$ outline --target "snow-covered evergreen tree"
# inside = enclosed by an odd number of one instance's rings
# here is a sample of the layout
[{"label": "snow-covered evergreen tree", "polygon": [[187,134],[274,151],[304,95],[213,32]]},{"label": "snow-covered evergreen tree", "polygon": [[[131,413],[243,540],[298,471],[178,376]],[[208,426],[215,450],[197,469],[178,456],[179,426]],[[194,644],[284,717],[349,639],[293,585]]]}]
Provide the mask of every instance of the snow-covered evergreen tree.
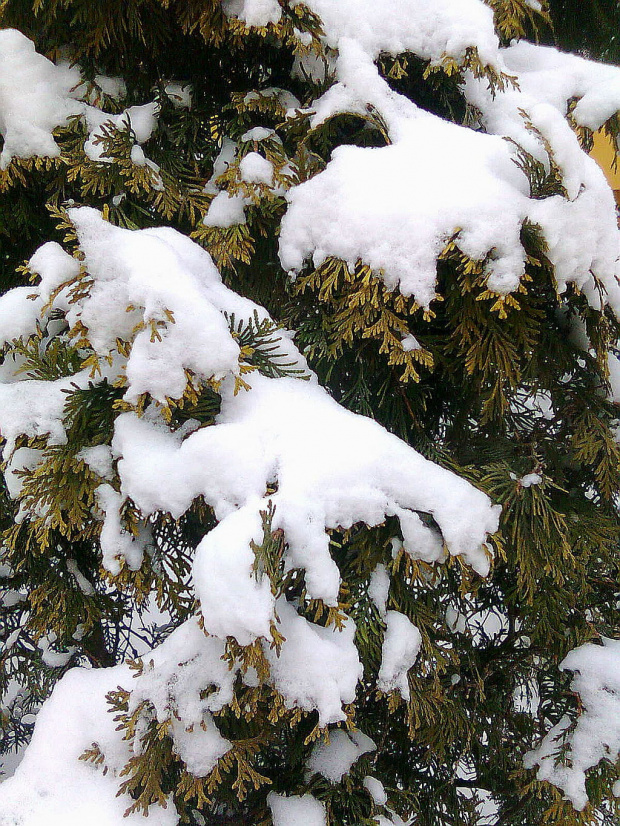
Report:
[{"label": "snow-covered evergreen tree", "polygon": [[0,497],[0,744],[7,755],[27,745],[13,776],[0,783],[0,826],[249,825],[253,826],[448,826],[617,824],[620,796],[619,447],[620,240],[612,191],[587,152],[594,130],[620,133],[620,69],[539,44],[552,41],[552,4],[529,0],[41,0],[0,3],[0,234],[3,292],[0,302],[0,431],[3,440]]}]

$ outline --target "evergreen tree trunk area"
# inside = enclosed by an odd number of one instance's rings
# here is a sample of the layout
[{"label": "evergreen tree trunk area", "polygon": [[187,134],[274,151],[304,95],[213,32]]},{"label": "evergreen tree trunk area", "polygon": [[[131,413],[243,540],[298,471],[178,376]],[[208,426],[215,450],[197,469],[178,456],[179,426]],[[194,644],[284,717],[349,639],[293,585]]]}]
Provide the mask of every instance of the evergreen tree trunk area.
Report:
[{"label": "evergreen tree trunk area", "polygon": [[599,128],[617,142],[620,135],[620,69],[615,67],[618,2],[495,0],[4,0],[0,5],[0,436],[0,755],[24,754],[14,774],[0,779],[0,826],[68,826],[72,824],[174,826],[617,826],[620,816],[620,240],[613,194],[588,151]]}]

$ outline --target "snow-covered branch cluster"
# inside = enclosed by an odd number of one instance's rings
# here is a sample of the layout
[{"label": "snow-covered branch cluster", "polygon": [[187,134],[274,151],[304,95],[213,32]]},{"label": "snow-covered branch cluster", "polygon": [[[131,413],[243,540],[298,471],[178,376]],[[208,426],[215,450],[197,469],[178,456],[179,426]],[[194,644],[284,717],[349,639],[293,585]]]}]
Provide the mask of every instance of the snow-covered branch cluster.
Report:
[{"label": "snow-covered branch cluster", "polygon": [[[372,420],[345,410],[320,386],[290,333],[273,325],[266,310],[225,286],[210,254],[170,227],[134,231],[111,225],[97,210],[86,207],[67,210],[77,241],[73,256],[54,241],[39,248],[28,264],[37,286],[15,288],[0,299],[0,341],[8,353],[0,369],[0,419],[6,487],[19,506],[18,521],[32,520],[44,527],[54,514],[28,496],[24,480],[36,474],[52,448],[68,443],[67,399],[105,384],[119,390],[111,438],[78,454],[95,480],[91,513],[97,522],[102,566],[112,578],[150,563],[153,520],[162,512],[179,521],[198,499],[211,511],[215,525],[196,546],[191,580],[198,611],[148,655],[137,678],[127,666],[69,672],[41,712],[34,738],[16,775],[0,788],[0,824],[118,824],[131,801],[129,794],[116,797],[120,776],[141,737],[123,741],[106,709],[105,694],[120,687],[130,695],[127,712],[145,728],[154,721],[167,726],[176,753],[192,775],[204,778],[233,747],[213,716],[232,702],[236,684],[268,686],[288,710],[316,711],[320,727],[344,725],[363,676],[354,619],[341,608],[341,575],[330,544],[333,532],[395,520],[407,556],[433,565],[454,556],[485,577],[493,560],[488,539],[498,528],[499,508],[472,484],[425,458]],[[449,242],[482,268],[490,291],[502,297],[519,290],[528,258],[522,242],[525,224],[540,228],[559,295],[572,283],[596,311],[607,306],[620,315],[620,241],[611,192],[599,167],[581,149],[572,125],[595,131],[620,109],[620,70],[522,42],[502,49],[494,32],[493,13],[481,0],[393,0],[306,0],[323,22],[325,61],[306,55],[295,60],[297,76],[332,72],[333,84],[304,110],[292,104],[286,118],[306,118],[314,131],[343,113],[373,118],[383,128],[384,147],[339,146],[322,171],[300,184],[289,166],[278,179],[257,145],[272,132],[247,133],[258,149],[239,162],[242,185],[270,188],[287,198],[279,236],[279,263],[295,279],[310,260],[317,268],[329,257],[368,265],[390,290],[412,297],[426,310],[437,295],[437,262]],[[144,166],[142,146],[158,128],[158,106],[151,102],[111,115],[98,108],[77,67],[51,63],[18,31],[0,31],[0,127],[4,140],[0,164],[4,171],[13,158],[59,157],[57,128],[80,116],[88,127],[84,151],[92,163],[106,163],[104,124],[131,132],[133,163]],[[588,711],[569,735],[574,765],[558,769],[553,762],[554,737],[569,726],[563,720],[529,759],[581,809],[586,803],[582,774],[609,751],[617,755],[620,733],[606,727],[618,710],[617,644],[577,649],[565,660]],[[460,89],[475,128],[448,123],[392,89],[377,67],[381,56],[407,54],[429,62],[430,72],[452,63],[463,71]],[[374,570],[370,595],[385,628],[375,689],[409,699],[408,674],[422,645],[421,634],[406,615],[387,608],[390,577],[383,565]],[[330,743],[316,745],[306,768],[336,783],[374,744],[362,731],[337,728]],[[300,573],[307,598],[333,610],[339,620],[326,625],[309,620],[259,562],[266,527],[281,539],[280,574]],[[204,225],[227,228],[244,222],[249,196],[228,197],[222,175],[235,158],[234,141],[222,135],[222,150],[206,192],[215,196]],[[79,368],[49,380],[31,376],[17,340],[37,339],[42,350],[58,340],[80,361]],[[269,800],[275,826],[324,826],[325,808],[311,796],[288,798],[272,793]],[[276,0],[223,0],[224,13],[253,27],[278,23],[282,7]],[[261,371],[238,332],[243,326],[269,327],[282,375]],[[174,424],[173,410],[207,390],[218,402],[213,418]],[[556,192],[540,197],[521,162],[526,157],[560,180]],[[178,820],[171,803],[153,806],[148,816],[156,826],[173,826]],[[247,668],[239,649],[254,646],[267,670]],[[108,774],[78,759],[96,743]],[[367,788],[380,807],[386,803],[380,782],[368,776]],[[119,85],[100,77],[100,87],[114,98]]]},{"label": "snow-covered branch cluster", "polygon": [[[228,637],[245,647],[260,639],[270,671],[268,681],[289,707],[318,712],[321,727],[344,721],[362,674],[350,618],[339,628],[318,626],[300,615],[284,596],[277,597],[268,576],[257,575],[253,547],[262,540],[261,512],[273,507],[272,531],[282,530],[286,545],[284,570],[303,570],[309,598],[337,606],[341,576],[330,554],[328,529],[346,529],[361,521],[373,527],[391,516],[399,519],[406,551],[414,558],[435,562],[447,552],[460,556],[484,575],[490,567],[485,538],[497,528],[498,508],[466,481],[428,461],[373,421],[344,410],[308,374],[306,363],[284,330],[278,340],[280,354],[306,376],[274,378],[249,371],[239,386],[241,351],[226,319],[266,319],[265,311],[224,287],[209,255],[181,234],[169,229],[129,231],[107,224],[95,209],[70,210],[83,256],[82,264],[53,242],[36,252],[30,266],[41,278],[38,288],[23,288],[0,300],[0,328],[4,341],[60,326],[59,335],[77,336],[93,367],[51,382],[28,378],[17,358],[7,357],[2,373],[0,426],[7,440],[6,457],[12,495],[19,497],[22,468],[34,471],[45,449],[14,447],[19,436],[47,437],[47,445],[66,442],[62,415],[67,392],[103,382],[125,386],[124,402],[135,403],[146,393],[155,401],[144,411],[118,414],[111,443],[82,452],[100,482],[96,490],[103,565],[113,574],[140,567],[149,542],[148,517],[163,511],[179,519],[199,496],[212,508],[218,523],[196,548],[192,578],[204,632],[192,618],[151,655],[153,663],[131,691],[133,704],[148,700],[162,722],[174,707],[172,737],[179,755],[197,777],[208,773],[229,747],[209,714],[229,702],[240,663],[230,666],[223,659]],[[388,611],[383,664],[377,678],[381,690],[408,693],[406,675],[420,647],[420,635],[404,615]],[[191,420],[173,431],[165,417],[166,402],[183,396],[188,381],[215,383],[222,402],[214,425]],[[128,670],[99,673],[99,697],[119,684],[131,690]],[[139,509],[143,522],[137,536],[122,526],[122,508],[128,499]],[[103,740],[109,723],[104,714],[95,726],[84,727],[82,748]],[[121,769],[127,746],[120,744],[106,753],[107,765]],[[42,802],[52,789],[50,775],[36,779]],[[26,763],[12,783],[33,782]],[[433,515],[437,528],[426,526],[417,512]],[[218,689],[202,702],[199,694],[209,683]],[[22,505],[21,518],[46,518]],[[55,702],[61,708],[66,685],[59,686]],[[34,762],[42,733],[29,749]],[[284,642],[273,648],[272,629]],[[81,676],[71,673],[72,686]]]}]

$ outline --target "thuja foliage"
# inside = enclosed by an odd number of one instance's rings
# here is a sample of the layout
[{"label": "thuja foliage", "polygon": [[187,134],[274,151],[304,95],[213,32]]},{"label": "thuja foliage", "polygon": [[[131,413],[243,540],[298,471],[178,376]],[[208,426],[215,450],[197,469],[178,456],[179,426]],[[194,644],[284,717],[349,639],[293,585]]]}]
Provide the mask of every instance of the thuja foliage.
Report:
[{"label": "thuja foliage", "polygon": [[[278,348],[279,326],[297,331],[295,341],[321,382],[344,407],[375,419],[425,456],[472,482],[502,508],[491,574],[483,579],[457,558],[431,565],[404,552],[394,517],[373,528],[359,524],[331,532],[331,550],[342,580],[337,606],[309,597],[302,571],[283,565],[285,537],[265,507],[262,541],[253,543],[256,577],[267,577],[274,596],[294,601],[299,614],[324,627],[343,627],[345,614],[353,618],[364,673],[342,730],[363,730],[379,748],[363,755],[338,783],[306,770],[314,744],[329,736],[315,713],[289,707],[265,678],[270,668],[259,642],[244,646],[229,636],[225,655],[257,680],[236,680],[232,699],[214,714],[217,728],[233,745],[206,775],[196,776],[173,747],[174,702],[162,723],[146,699],[136,706],[125,688],[109,694],[109,709],[134,751],[118,782],[134,813],[171,800],[186,824],[271,824],[266,792],[313,796],[324,804],[329,826],[375,825],[388,811],[362,782],[369,774],[383,781],[392,813],[421,826],[616,823],[619,811],[610,789],[620,777],[620,764],[602,761],[589,777],[589,803],[581,812],[523,764],[523,756],[566,714],[575,722],[583,709],[558,664],[577,645],[618,635],[620,447],[616,437],[618,406],[609,400],[608,355],[620,337],[619,321],[608,307],[594,308],[575,283],[559,294],[545,234],[534,222],[524,221],[520,236],[528,259],[518,289],[504,294],[488,288],[487,263],[465,255],[459,226],[438,250],[436,296],[428,307],[390,287],[368,262],[327,256],[290,279],[278,261],[278,236],[288,190],[323,171],[337,146],[382,147],[391,145],[389,127],[377,109],[338,112],[315,125],[307,108],[334,83],[334,50],[325,45],[321,20],[308,6],[281,1],[279,21],[254,27],[224,10],[219,0],[36,0],[2,0],[0,26],[22,31],[42,54],[78,65],[91,101],[113,117],[133,106],[156,100],[159,122],[144,146],[150,163],[136,162],[136,134],[125,125],[107,121],[93,138],[99,154],[84,152],[91,128],[79,113],[54,129],[57,157],[15,157],[0,172],[0,265],[3,290],[35,280],[26,263],[41,244],[54,239],[80,259],[68,207],[94,206],[114,225],[134,230],[170,224],[208,250],[228,286],[267,308],[275,322],[227,320],[240,349],[239,393],[248,374],[305,378]],[[129,405],[122,382],[107,383],[86,329],[71,329],[61,313],[33,335],[7,343],[4,353],[30,378],[50,382],[92,368],[93,382],[70,387],[64,405],[65,443],[55,444],[46,434],[19,438],[15,447],[44,451],[42,463],[20,471],[20,494],[15,500],[3,481],[0,496],[2,594],[0,677],[1,750],[9,752],[29,741],[35,712],[60,677],[73,665],[103,668],[131,659],[136,675],[149,675],[148,651],[199,610],[189,583],[193,552],[215,524],[213,510],[199,497],[179,519],[164,511],[145,517],[129,498],[122,504],[122,527],[136,538],[147,522],[152,541],[139,566],[102,567],[96,488],[101,483],[82,451],[110,443],[118,415],[154,405],[148,394]],[[482,127],[462,90],[465,71],[485,80],[497,94],[515,82],[470,49],[459,59],[447,55],[435,62],[410,52],[380,55],[376,65],[393,90],[447,121]],[[404,614],[421,632],[421,652],[408,677],[409,699],[375,690],[385,623],[369,593],[370,577],[380,563],[392,576],[387,608]],[[574,45],[561,3],[491,0],[500,41],[558,35]],[[222,406],[218,381],[198,382],[188,373],[185,393],[163,405],[171,430],[213,424]],[[515,144],[515,163],[526,176],[530,199],[567,198],[561,167],[549,146],[544,161]],[[221,224],[202,220],[220,191],[244,199],[244,219]],[[271,163],[273,180],[248,182],[240,167],[251,152]],[[83,267],[70,288],[76,301],[93,287]],[[82,758],[104,772],[107,758],[95,742]],[[168,320],[151,322],[151,340],[163,337]],[[120,94],[109,94],[108,78],[123,79]],[[493,800],[488,821],[481,820],[481,799]],[[134,339],[117,341],[117,353],[129,353]],[[586,350],[576,338],[576,327],[589,336]],[[276,651],[282,642],[274,625],[270,643]],[[322,71],[310,74],[302,67],[314,60]]]},{"label": "thuja foliage", "polygon": [[575,3],[570,0],[553,0],[550,4],[553,17],[553,28],[555,38],[564,48],[577,51],[617,62],[619,45],[617,36],[620,19],[620,10],[615,0],[594,0],[583,3]]}]

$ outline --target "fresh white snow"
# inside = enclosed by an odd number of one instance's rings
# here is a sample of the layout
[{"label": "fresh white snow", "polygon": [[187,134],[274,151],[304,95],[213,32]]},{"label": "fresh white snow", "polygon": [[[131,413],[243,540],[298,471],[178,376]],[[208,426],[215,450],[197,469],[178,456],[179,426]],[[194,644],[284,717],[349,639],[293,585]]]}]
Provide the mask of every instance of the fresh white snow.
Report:
[{"label": "fresh white snow", "polygon": [[[83,451],[81,457],[100,478],[95,514],[101,521],[102,564],[113,574],[140,566],[150,538],[146,523],[137,538],[124,529],[120,510],[129,496],[146,518],[160,510],[179,518],[199,495],[213,508],[218,524],[196,548],[192,581],[205,630],[193,616],[152,652],[140,678],[131,679],[129,669],[71,670],[38,715],[34,738],[13,778],[0,786],[0,826],[113,826],[143,822],[137,814],[123,822],[128,796],[116,797],[118,774],[131,755],[106,708],[105,694],[119,685],[132,689],[132,710],[144,702],[158,721],[170,719],[174,749],[196,776],[205,776],[230,747],[212,715],[230,702],[241,664],[222,661],[227,636],[244,646],[258,640],[270,668],[268,683],[281,694],[286,707],[318,712],[320,725],[342,725],[362,675],[353,619],[345,618],[343,630],[312,623],[253,570],[251,543],[262,539],[261,511],[275,507],[272,528],[285,536],[284,567],[303,569],[309,596],[336,606],[341,580],[329,547],[329,530],[398,518],[403,539],[393,546],[431,564],[457,554],[483,576],[490,570],[486,537],[497,529],[499,512],[481,491],[424,458],[375,422],[342,409],[318,384],[286,331],[279,331],[279,348],[310,380],[246,374],[247,389],[239,389],[240,349],[229,323],[266,320],[267,311],[225,287],[209,254],[170,227],[133,232],[110,225],[94,209],[70,209],[84,259],[80,263],[55,243],[44,244],[30,260],[40,284],[11,291],[0,298],[0,344],[44,330],[54,336],[53,312],[63,312],[72,333],[84,329],[100,367],[49,383],[27,377],[12,358],[0,369],[0,418],[9,495],[21,494],[20,470],[37,468],[42,450],[15,447],[19,436],[46,437],[49,445],[66,442],[62,416],[67,390],[104,380],[123,384],[129,405],[147,394],[154,400],[143,415],[127,411],[116,418],[112,443]],[[525,42],[499,48],[490,7],[481,0],[392,0],[389,9],[373,0],[306,0],[323,21],[327,60],[298,56],[293,72],[333,76],[333,84],[306,111],[313,129],[339,113],[380,116],[389,144],[381,148],[337,147],[324,171],[289,190],[280,238],[280,263],[294,277],[310,262],[317,267],[329,256],[368,264],[386,284],[428,307],[435,297],[437,258],[452,237],[468,257],[484,263],[489,288],[504,295],[518,289],[526,264],[519,233],[525,220],[542,228],[559,293],[575,283],[596,310],[606,303],[620,316],[619,241],[612,194],[596,164],[583,153],[566,118],[569,101],[577,100],[571,115],[578,126],[597,129],[620,108],[620,70]],[[0,169],[16,158],[59,156],[53,131],[74,116],[83,117],[89,134],[83,148],[91,162],[106,163],[99,137],[106,122],[133,133],[131,160],[157,171],[142,148],[157,127],[158,108],[152,101],[112,116],[98,108],[98,95],[87,94],[79,70],[48,60],[17,30],[0,31]],[[564,660],[586,709],[569,737],[571,765],[556,765],[552,755],[569,722],[563,719],[525,760],[581,809],[586,805],[585,771],[620,750],[620,643],[606,639],[603,646],[583,645]],[[446,60],[461,61],[474,50],[487,68],[515,80],[491,91],[487,78],[464,72],[462,93],[479,114],[479,131],[445,122],[392,91],[375,66],[378,55],[410,52],[436,67]],[[409,697],[408,675],[421,649],[421,633],[404,614],[387,609],[390,582],[387,567],[376,566],[368,593],[386,625],[376,688]],[[374,744],[362,732],[337,729],[314,749],[306,769],[337,783]],[[190,380],[217,387],[223,404],[214,424],[172,432],[162,411],[169,400],[181,398]],[[240,155],[237,143],[225,137],[205,192],[215,195],[203,223],[223,229],[245,222],[249,196],[220,191],[217,181]],[[326,807],[311,795],[286,797],[272,792],[267,799],[275,826],[326,826]],[[253,148],[238,163],[242,190],[273,186],[274,167],[258,150],[275,133],[257,125],[240,137]],[[513,140],[549,170],[553,161],[561,172],[565,194],[533,198]],[[251,26],[268,26],[282,20],[277,0],[223,0],[224,13]],[[176,107],[191,106],[190,88],[171,79],[164,88]],[[106,756],[107,775],[78,758],[95,741]],[[149,824],[176,826],[173,804],[149,811]],[[96,77],[98,89],[118,100],[125,94],[121,79]],[[56,651],[51,636],[40,643],[49,665],[65,663],[71,651]],[[260,94],[275,96],[294,118],[300,102],[285,90],[267,89]],[[610,399],[620,399],[620,367],[610,353]],[[70,289],[86,271],[92,282],[86,294],[70,302]],[[387,801],[381,782],[369,776],[364,783],[379,806]],[[548,418],[550,401],[538,392],[525,401]],[[457,631],[465,628],[465,619],[449,606],[445,620]],[[69,570],[85,594],[90,586],[75,563]],[[520,478],[522,488],[543,483],[539,473]],[[279,651],[270,645],[274,626],[285,639]],[[393,815],[374,818],[379,826],[403,823]],[[44,508],[28,513],[22,502],[19,515],[45,517]],[[418,513],[431,514],[439,530],[428,527]],[[420,347],[414,336],[405,337],[403,350]],[[247,685],[258,683],[257,673],[244,673]]]},{"label": "fresh white snow", "polygon": [[[233,313],[237,322],[268,319],[266,311],[225,287],[208,253],[172,229],[130,231],[111,226],[92,208],[70,210],[91,284],[89,291],[70,303],[67,294],[80,275],[80,266],[56,244],[47,244],[34,255],[32,266],[42,279],[29,298],[21,292],[0,299],[0,321],[22,306],[28,323],[18,329],[31,333],[37,321],[44,330],[51,313],[62,309],[71,329],[85,329],[101,364],[101,375],[84,370],[66,380],[43,382],[12,372],[0,386],[0,426],[12,445],[20,433],[47,437],[50,444],[66,440],[61,415],[71,381],[84,389],[90,381],[125,381],[125,399],[131,402],[148,392],[154,401],[141,416],[129,411],[116,416],[112,445],[88,449],[80,455],[100,477],[95,515],[102,520],[102,564],[114,575],[124,566],[137,570],[149,541],[148,516],[162,510],[179,518],[199,495],[213,508],[218,522],[196,549],[192,579],[205,630],[194,616],[149,655],[143,675],[131,682],[132,710],[148,703],[141,725],[148,725],[151,713],[162,723],[174,708],[170,730],[175,750],[194,774],[204,776],[230,748],[211,714],[229,702],[240,664],[222,661],[227,636],[244,646],[258,639],[269,667],[268,683],[280,693],[286,707],[318,712],[321,727],[344,722],[362,675],[353,619],[344,617],[344,627],[323,627],[301,616],[294,604],[273,594],[269,578],[254,571],[251,543],[262,541],[261,511],[273,507],[272,530],[282,529],[286,541],[284,567],[304,569],[308,596],[337,604],[341,576],[329,550],[329,530],[363,522],[376,526],[392,515],[400,520],[406,553],[433,562],[452,552],[485,575],[489,565],[486,536],[497,529],[499,509],[466,481],[430,462],[374,421],[342,409],[318,384],[286,331],[279,331],[279,351],[310,378],[271,378],[255,372],[245,374],[247,389],[237,388],[240,350],[228,324]],[[19,811],[19,797],[32,783],[59,814],[81,797],[95,769],[80,762],[73,787],[30,776],[45,762],[49,734],[55,739],[66,711],[64,680],[37,722],[37,734],[19,771],[0,790],[1,811]],[[420,643],[419,632],[404,615],[385,610],[389,579],[387,569],[377,568],[370,591],[387,624],[377,688],[408,695],[407,672],[414,665]],[[99,742],[113,770],[98,783],[93,809],[107,826],[129,802],[108,796],[115,787],[113,775],[127,755],[127,745],[110,743],[109,720],[99,701],[72,722],[71,737],[59,747],[67,750],[65,766],[94,741]],[[202,427],[196,422],[173,432],[166,422],[162,406],[184,393],[189,369],[198,380],[216,382],[222,405],[214,424]],[[363,733],[334,732],[333,746],[317,749],[309,768],[334,778],[373,746]],[[91,673],[77,669],[65,679],[74,687],[87,680],[100,698],[126,676],[124,669],[101,669]],[[322,818],[322,807],[313,800],[274,797],[270,798],[275,822],[284,817]],[[11,496],[19,496],[18,469],[37,466],[43,451],[21,448],[8,456],[6,478]],[[146,521],[136,537],[123,528],[120,510],[130,496]],[[44,648],[51,664],[65,662],[71,651],[56,651],[50,639]],[[171,808],[151,811],[157,826],[176,823]],[[422,523],[417,511],[432,514],[441,534]],[[285,639],[279,650],[271,646],[271,627]],[[33,804],[31,826],[39,825],[40,810]],[[205,702],[200,696],[206,684],[214,687]],[[131,348],[118,350],[118,339],[132,342]],[[249,685],[258,677],[244,674]],[[151,336],[153,322],[160,336]]]},{"label": "fresh white snow", "polygon": [[[571,689],[580,696],[583,709],[574,729],[567,733],[571,718],[566,716],[550,730],[537,748],[526,755],[524,762],[527,768],[538,766],[537,776],[539,780],[547,780],[559,787],[577,810],[582,811],[588,802],[585,772],[603,760],[616,761],[620,755],[620,641],[603,638],[602,645],[586,644],[571,651],[561,664],[562,669],[573,672]],[[560,749],[565,742],[569,745],[566,761],[556,763],[556,758]]]}]

